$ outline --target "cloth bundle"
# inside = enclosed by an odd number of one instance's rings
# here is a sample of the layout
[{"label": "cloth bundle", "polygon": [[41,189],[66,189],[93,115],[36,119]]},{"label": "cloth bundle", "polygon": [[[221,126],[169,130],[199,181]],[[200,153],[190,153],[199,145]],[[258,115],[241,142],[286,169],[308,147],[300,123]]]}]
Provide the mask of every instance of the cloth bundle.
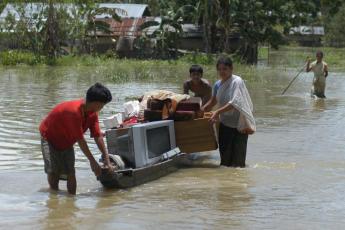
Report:
[{"label": "cloth bundle", "polygon": [[248,91],[242,79],[236,76],[233,76],[233,79],[230,79],[222,84],[218,90],[218,95],[227,95],[223,99],[219,98],[217,100],[225,100],[235,108],[239,113],[239,118],[237,128],[240,132],[244,132],[248,134],[253,134],[256,130],[256,125],[254,117],[252,112],[253,110],[253,105]]}]

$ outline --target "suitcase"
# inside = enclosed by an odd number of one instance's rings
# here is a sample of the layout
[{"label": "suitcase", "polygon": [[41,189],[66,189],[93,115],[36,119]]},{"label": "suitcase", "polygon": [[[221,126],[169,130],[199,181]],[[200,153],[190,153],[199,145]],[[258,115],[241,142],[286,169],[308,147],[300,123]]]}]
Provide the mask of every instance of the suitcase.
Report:
[{"label": "suitcase", "polygon": [[195,112],[200,111],[202,103],[202,101],[200,97],[190,97],[189,99],[181,101],[178,103],[176,111],[193,111]]},{"label": "suitcase", "polygon": [[148,121],[157,121],[162,120],[162,111],[160,110],[155,110],[145,109],[144,112],[144,119]]},{"label": "suitcase", "polygon": [[174,119],[176,121],[183,121],[192,120],[196,118],[196,113],[193,111],[176,111],[174,114],[173,120]]},{"label": "suitcase", "polygon": [[153,110],[162,110],[164,106],[165,102],[165,101],[160,100],[156,99],[148,99],[147,102],[147,108]]}]

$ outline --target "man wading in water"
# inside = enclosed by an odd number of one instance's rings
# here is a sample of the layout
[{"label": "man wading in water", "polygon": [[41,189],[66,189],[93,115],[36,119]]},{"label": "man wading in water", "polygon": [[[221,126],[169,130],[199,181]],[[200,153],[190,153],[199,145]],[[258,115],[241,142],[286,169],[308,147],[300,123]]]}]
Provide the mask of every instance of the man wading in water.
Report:
[{"label": "man wading in water", "polygon": [[327,63],[323,61],[323,52],[319,50],[316,54],[316,61],[310,63],[310,59],[308,59],[306,70],[308,72],[313,71],[314,73],[313,85],[312,88],[311,93],[312,97],[314,95],[320,98],[326,98],[325,93],[326,82],[326,78],[328,75],[328,68]]},{"label": "man wading in water", "polygon": [[106,168],[112,172],[112,167],[109,160],[109,156],[104,143],[102,134],[99,126],[98,113],[104,106],[112,100],[112,96],[109,89],[99,83],[96,83],[88,89],[85,99],[76,100],[63,102],[54,107],[52,110],[41,123],[39,128],[41,136],[41,144],[45,171],[48,176],[48,182],[51,189],[58,190],[60,179],[67,180],[67,189],[70,194],[76,194],[77,183],[75,173],[75,157],[73,145],[77,142],[80,148],[89,161],[92,170],[97,177],[101,174],[101,167],[92,154],[84,137],[84,134],[89,128],[91,137],[93,137],[101,153]]}]

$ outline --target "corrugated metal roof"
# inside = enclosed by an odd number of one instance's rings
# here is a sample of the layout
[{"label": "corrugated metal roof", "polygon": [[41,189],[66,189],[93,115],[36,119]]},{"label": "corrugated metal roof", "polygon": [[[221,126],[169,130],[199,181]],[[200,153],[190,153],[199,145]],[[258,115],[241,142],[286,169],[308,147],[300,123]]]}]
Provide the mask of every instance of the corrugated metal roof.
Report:
[{"label": "corrugated metal roof", "polygon": [[[145,21],[152,21],[154,20],[160,23],[161,19],[160,17],[145,17],[143,18],[125,18],[120,22],[116,21],[112,19],[98,19],[106,22],[110,25],[111,34],[104,33],[100,32],[96,32],[98,36],[106,37],[111,36],[109,37],[118,36],[136,36],[134,37],[140,36],[144,33],[150,35],[159,27],[157,26],[153,26],[146,28],[141,32],[140,27]],[[202,34],[202,29],[200,26],[193,24],[182,24],[183,32],[182,37],[186,38],[191,37],[202,37],[203,33]],[[175,31],[174,27],[169,27],[170,31]]]},{"label": "corrugated metal roof", "polygon": [[140,25],[141,25],[146,21],[150,19],[148,18],[125,18],[120,22],[116,21],[112,19],[102,19],[104,20],[101,20],[106,22],[110,25],[110,29],[112,32],[111,34],[107,34],[98,32],[97,35],[100,36],[134,36],[136,37],[141,35]]},{"label": "corrugated metal roof", "polygon": [[[116,8],[122,9],[126,11],[127,13],[127,15],[123,14],[119,14],[120,17],[124,18],[128,17],[129,18],[139,18],[144,16],[144,13],[145,11],[148,7],[148,5],[144,4],[125,4],[107,3],[102,3],[98,5],[100,6],[98,7],[104,7],[113,9]],[[103,14],[101,15],[99,15],[95,18],[104,18],[109,17],[109,15]]]},{"label": "corrugated metal roof", "polygon": [[323,35],[325,34],[323,26],[299,26],[297,27],[292,27],[290,30],[289,34],[293,34],[310,35]]},{"label": "corrugated metal roof", "polygon": [[[202,37],[203,35],[202,27],[198,25],[194,24],[190,24],[186,23],[181,25],[182,26],[182,30],[183,32],[182,37],[186,38],[189,37]],[[153,26],[146,28],[142,31],[146,34],[150,35],[154,33],[154,31],[158,29],[160,27],[158,26]],[[152,19],[150,19],[156,21],[159,23],[161,23],[162,19],[161,17],[156,17]],[[175,28],[171,26],[167,26],[166,28],[170,31],[174,31],[176,30]]]}]

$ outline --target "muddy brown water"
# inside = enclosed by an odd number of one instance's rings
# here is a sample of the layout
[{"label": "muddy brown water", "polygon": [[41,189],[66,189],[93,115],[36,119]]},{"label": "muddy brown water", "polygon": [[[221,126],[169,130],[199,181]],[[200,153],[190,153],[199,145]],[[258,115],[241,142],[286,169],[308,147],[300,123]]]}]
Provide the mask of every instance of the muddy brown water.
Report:
[{"label": "muddy brown water", "polygon": [[[78,187],[76,197],[66,195],[66,184],[60,183],[61,191],[54,193],[48,190],[40,149],[40,141],[37,129],[42,118],[53,106],[61,101],[82,97],[89,86],[96,81],[104,82],[111,90],[115,98],[100,115],[100,119],[120,110],[125,101],[148,90],[164,88],[178,92],[182,91],[183,78],[169,82],[162,81],[115,83],[101,77],[91,68],[81,71],[70,68],[32,68],[22,67],[14,69],[0,69],[0,228],[37,229],[237,229],[343,229],[345,225],[345,159],[344,155],[345,119],[344,73],[331,73],[328,79],[326,100],[314,100],[309,95],[312,76],[303,73],[291,87],[283,97],[280,93],[296,73],[296,69],[280,69],[258,68],[258,77],[247,82],[255,107],[255,114],[258,132],[249,138],[247,158],[248,168],[240,169],[218,167],[219,161],[218,151],[204,153],[192,154],[189,159],[189,166],[160,179],[134,188],[122,190],[107,190],[95,179],[83,154],[76,147],[76,160]],[[96,146],[88,139],[94,154],[99,157]]]}]

